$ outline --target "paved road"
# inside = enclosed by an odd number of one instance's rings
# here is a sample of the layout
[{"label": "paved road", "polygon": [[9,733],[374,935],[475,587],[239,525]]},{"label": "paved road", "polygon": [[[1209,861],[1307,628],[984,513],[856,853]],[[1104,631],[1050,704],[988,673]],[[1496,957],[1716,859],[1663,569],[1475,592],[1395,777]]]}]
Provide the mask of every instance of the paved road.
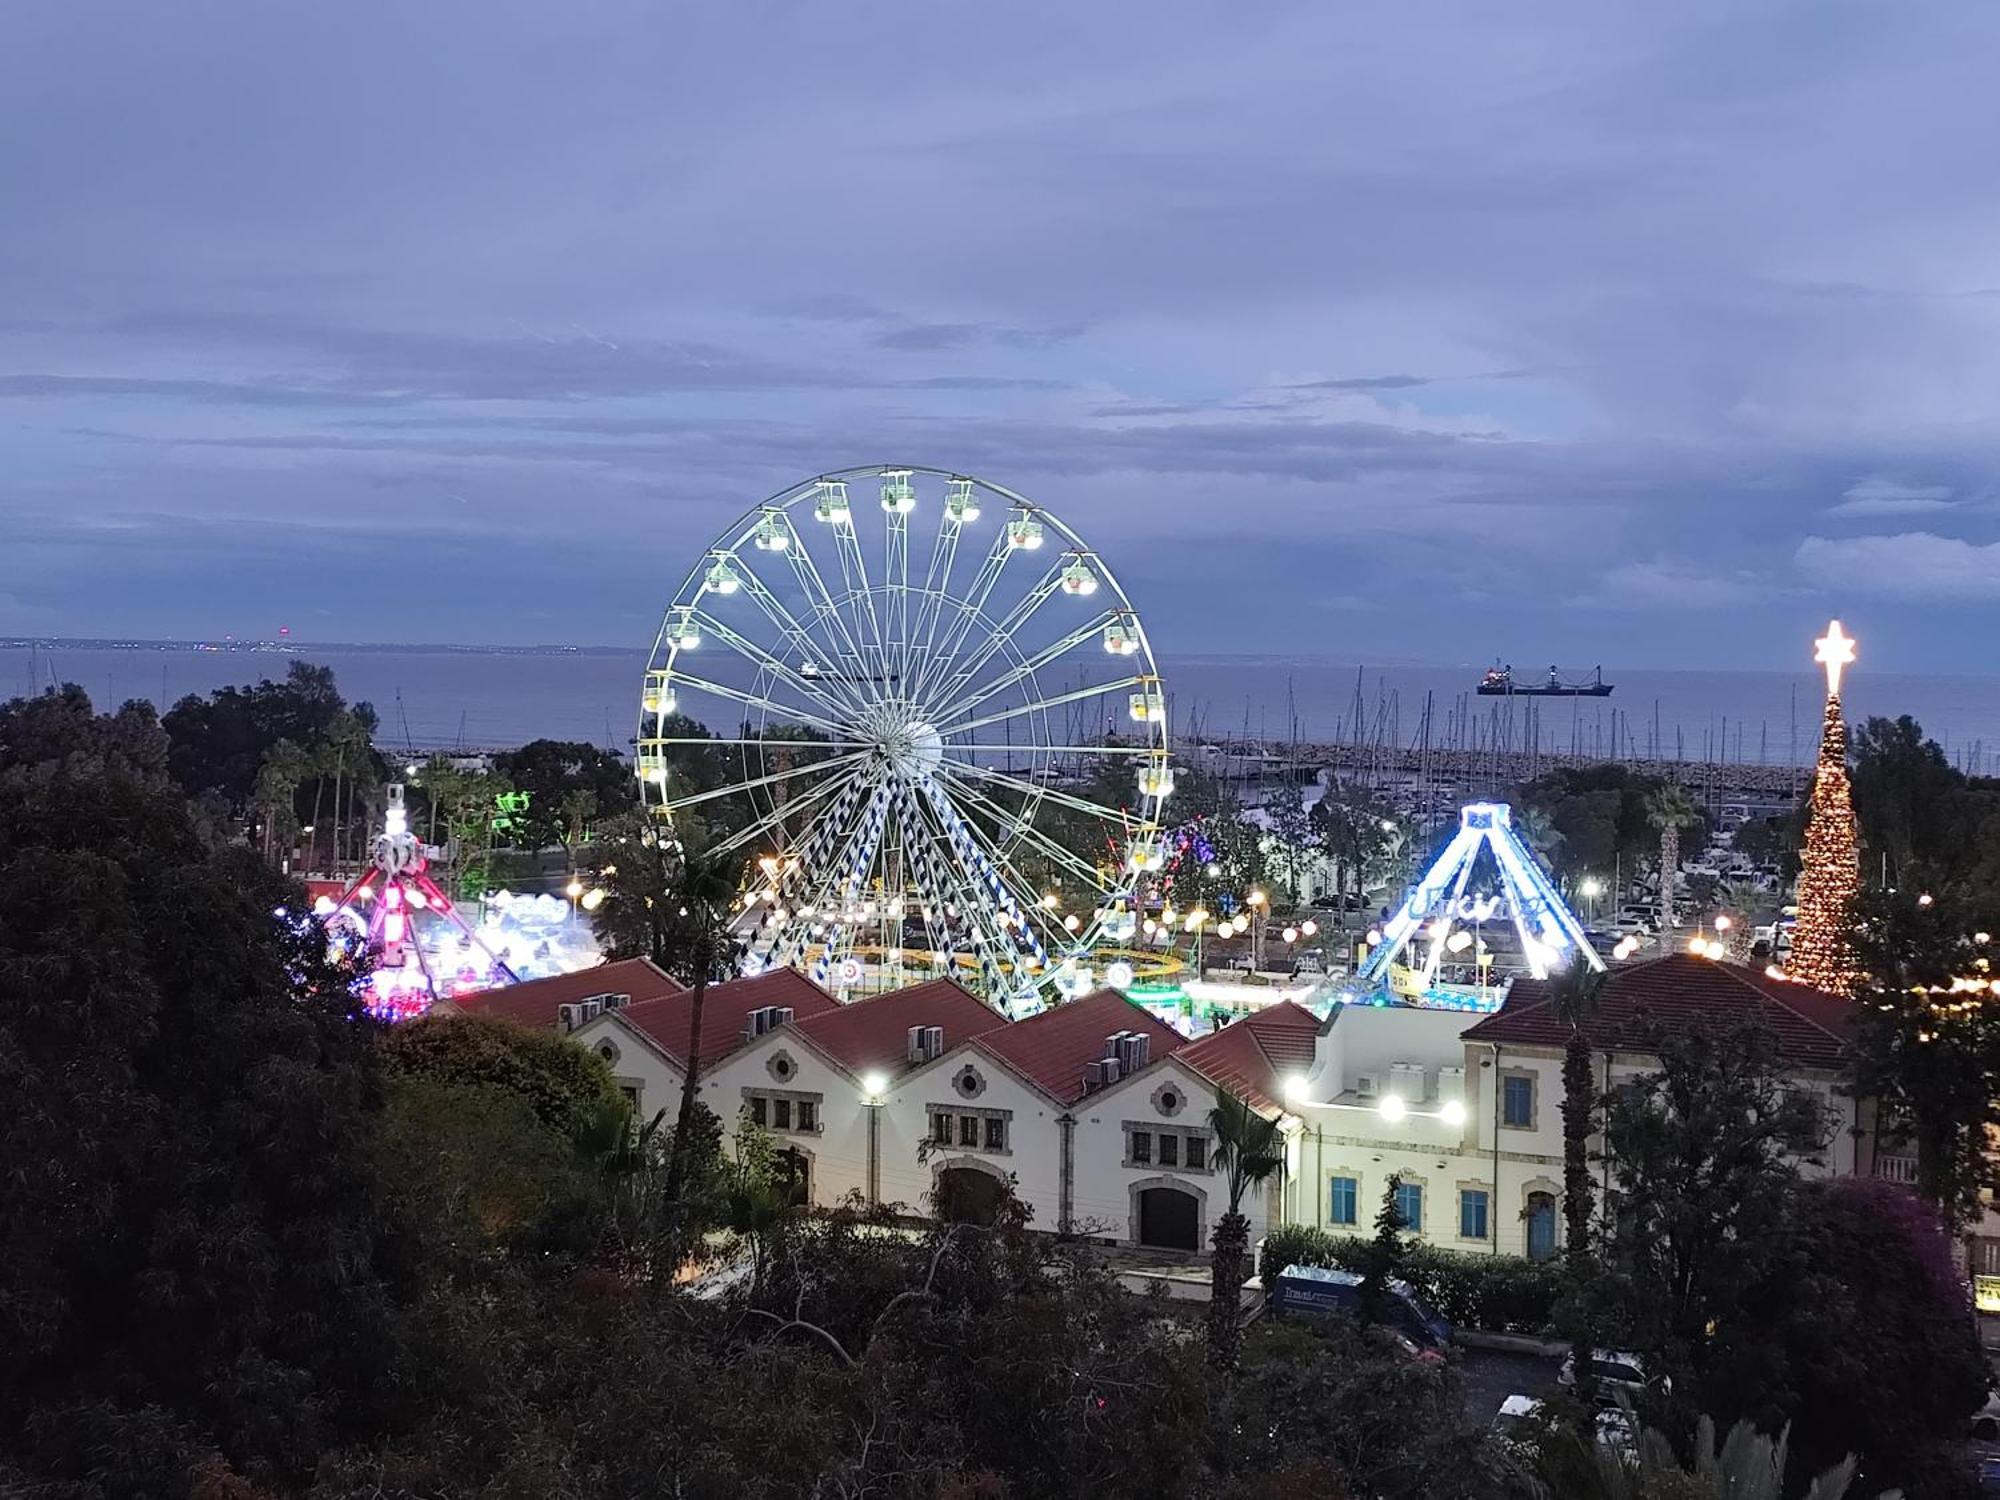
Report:
[{"label": "paved road", "polygon": [[1557,1359],[1531,1355],[1462,1348],[1460,1355],[1465,1417],[1470,1425],[1489,1424],[1505,1398],[1513,1393],[1538,1397],[1554,1387],[1560,1363]]}]

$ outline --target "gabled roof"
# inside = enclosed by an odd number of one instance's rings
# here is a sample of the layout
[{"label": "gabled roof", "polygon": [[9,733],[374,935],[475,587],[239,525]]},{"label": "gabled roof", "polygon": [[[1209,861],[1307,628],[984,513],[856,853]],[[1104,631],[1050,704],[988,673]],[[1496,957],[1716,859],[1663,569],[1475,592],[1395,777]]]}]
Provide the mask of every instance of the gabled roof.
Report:
[{"label": "gabled roof", "polygon": [[857,1077],[871,1070],[894,1075],[908,1069],[908,1032],[914,1026],[942,1027],[945,1050],[971,1038],[1004,1027],[1007,1019],[949,979],[940,979],[858,1001],[799,1020],[793,1029],[813,1042],[828,1057]]},{"label": "gabled roof", "polygon": [[1255,1012],[1187,1046],[1178,1053],[1179,1059],[1212,1081],[1235,1092],[1261,1112],[1268,1114],[1282,1110],[1286,1077],[1306,1074],[1314,1063],[1321,1020],[1294,1002],[1286,1001]]},{"label": "gabled roof", "polygon": [[[1595,1050],[1651,1052],[1657,1030],[1675,1034],[1701,1029],[1721,1029],[1759,1020],[1774,1033],[1781,1059],[1798,1065],[1831,1070],[1841,1067],[1856,1007],[1839,997],[1737,965],[1681,953],[1611,970],[1583,1029]],[[1515,980],[1501,1009],[1462,1033],[1467,1041],[1562,1047],[1569,1033],[1554,1002],[1552,981]]]},{"label": "gabled roof", "polygon": [[[769,1006],[791,1007],[796,1022],[837,1010],[838,1001],[803,975],[787,968],[709,986],[704,997],[701,1033],[702,1066],[703,1070],[743,1045],[742,1031],[751,1012]],[[692,993],[684,991],[642,1004],[636,1003],[616,1013],[617,1021],[640,1034],[677,1065],[685,1067],[692,1007]]]},{"label": "gabled roof", "polygon": [[450,1003],[463,1013],[500,1018],[535,1027],[555,1028],[559,1021],[559,1006],[607,994],[626,994],[634,1005],[682,992],[683,986],[647,959],[639,958],[600,964],[574,972],[502,986],[454,998]]},{"label": "gabled roof", "polygon": [[1084,1096],[1084,1070],[1088,1064],[1106,1055],[1106,1037],[1120,1031],[1134,1031],[1150,1037],[1150,1062],[1157,1063],[1183,1046],[1184,1038],[1116,990],[1108,988],[980,1035],[973,1044],[993,1055],[1061,1103],[1072,1103]]}]

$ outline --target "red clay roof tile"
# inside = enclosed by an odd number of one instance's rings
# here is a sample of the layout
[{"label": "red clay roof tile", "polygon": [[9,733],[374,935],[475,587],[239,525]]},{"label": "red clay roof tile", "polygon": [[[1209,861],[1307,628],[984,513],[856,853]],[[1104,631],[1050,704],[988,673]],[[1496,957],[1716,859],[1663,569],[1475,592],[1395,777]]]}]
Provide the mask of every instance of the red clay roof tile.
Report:
[{"label": "red clay roof tile", "polygon": [[[761,975],[710,985],[704,998],[701,1033],[702,1065],[704,1070],[743,1045],[742,1031],[751,1012],[767,1006],[791,1007],[795,1022],[840,1009],[837,1000],[804,976],[791,969],[776,969]],[[692,1007],[692,992],[684,991],[642,1004],[635,1003],[620,1013],[625,1023],[637,1029],[679,1065],[685,1066]]]},{"label": "red clay roof tile", "polygon": [[[1842,1065],[1855,1009],[1850,1002],[1800,984],[1772,979],[1757,970],[1685,954],[1675,954],[1612,970],[1584,1027],[1596,1050],[1650,1051],[1658,1028],[1670,1033],[1761,1020],[1775,1034],[1781,1058],[1800,1065],[1834,1070]],[[1569,1034],[1556,1009],[1550,982],[1521,979],[1514,981],[1500,1010],[1466,1030],[1465,1040],[1561,1047]]]},{"label": "red clay roof tile", "polygon": [[1283,1108],[1283,1086],[1286,1076],[1308,1072],[1314,1060],[1316,1043],[1321,1024],[1317,1016],[1288,1000],[1252,1014],[1194,1042],[1179,1052],[1180,1059],[1217,1083],[1244,1097],[1257,1110],[1270,1113]]},{"label": "red clay roof tile", "polygon": [[949,979],[940,979],[856,1002],[800,1020],[796,1029],[856,1076],[877,1069],[894,1075],[908,1067],[908,1029],[917,1026],[942,1027],[945,1049],[1006,1025],[1006,1018]]},{"label": "red clay roof tile", "polygon": [[1118,1031],[1135,1031],[1150,1038],[1150,1062],[1157,1062],[1182,1046],[1185,1038],[1117,991],[1108,988],[978,1036],[975,1045],[1001,1059],[1059,1101],[1070,1104],[1083,1097],[1085,1065],[1106,1055],[1106,1037]]},{"label": "red clay roof tile", "polygon": [[502,1018],[531,1026],[553,1028],[559,1023],[559,1006],[608,994],[627,994],[635,1005],[679,993],[684,987],[646,959],[630,959],[598,965],[571,973],[507,985],[457,997],[450,1003],[464,1013]]}]

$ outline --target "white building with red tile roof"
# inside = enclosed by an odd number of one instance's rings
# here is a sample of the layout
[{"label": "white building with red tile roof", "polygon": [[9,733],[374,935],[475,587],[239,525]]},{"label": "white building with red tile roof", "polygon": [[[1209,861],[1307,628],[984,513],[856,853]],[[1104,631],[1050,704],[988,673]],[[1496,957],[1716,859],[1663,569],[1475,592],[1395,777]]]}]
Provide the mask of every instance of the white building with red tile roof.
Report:
[{"label": "white building with red tile roof", "polygon": [[[798,974],[785,970],[709,987],[703,1012],[701,1096],[732,1135],[751,1119],[792,1155],[804,1197],[826,1207],[853,1196],[927,1216],[943,1201],[978,1218],[1010,1180],[1037,1227],[1130,1244],[1203,1250],[1225,1203],[1208,1115],[1221,1086],[1284,1127],[1285,1171],[1244,1205],[1257,1235],[1288,1221],[1366,1235],[1392,1174],[1423,1240],[1469,1253],[1555,1254],[1560,1232],[1562,1030],[1546,985],[1521,980],[1492,1016],[1390,1005],[1340,1007],[1324,1020],[1295,1004],[1279,1002],[1192,1043],[1113,989],[1011,1023],[947,979],[844,1005]],[[1837,1093],[1849,1003],[1709,960],[1677,955],[1612,971],[1590,1027],[1600,1085],[1608,1088],[1656,1067],[1651,1028],[1725,1027],[1753,1019],[1771,1027],[1795,1085],[1821,1094],[1837,1128],[1811,1172],[1874,1171],[1873,1111]],[[673,990],[590,1018],[573,1035],[604,1056],[645,1117],[679,1106],[692,996]]]}]

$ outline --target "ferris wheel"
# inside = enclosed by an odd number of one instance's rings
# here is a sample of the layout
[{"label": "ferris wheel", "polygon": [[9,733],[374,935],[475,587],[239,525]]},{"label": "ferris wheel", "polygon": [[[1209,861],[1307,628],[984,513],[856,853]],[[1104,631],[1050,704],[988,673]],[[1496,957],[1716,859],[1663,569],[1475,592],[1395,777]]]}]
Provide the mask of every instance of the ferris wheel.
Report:
[{"label": "ferris wheel", "polygon": [[711,853],[740,855],[748,878],[742,924],[748,971],[792,965],[848,998],[947,974],[1017,1015],[1125,975],[1114,948],[1135,931],[1135,883],[1161,864],[1161,810],[1171,789],[1166,698],[1139,615],[1100,555],[1054,515],[1021,495],[967,475],[913,467],[869,467],[829,473],[784,490],[747,512],[707,549],[668,608],[645,676],[636,765],[647,804],[673,821],[699,819]]}]

